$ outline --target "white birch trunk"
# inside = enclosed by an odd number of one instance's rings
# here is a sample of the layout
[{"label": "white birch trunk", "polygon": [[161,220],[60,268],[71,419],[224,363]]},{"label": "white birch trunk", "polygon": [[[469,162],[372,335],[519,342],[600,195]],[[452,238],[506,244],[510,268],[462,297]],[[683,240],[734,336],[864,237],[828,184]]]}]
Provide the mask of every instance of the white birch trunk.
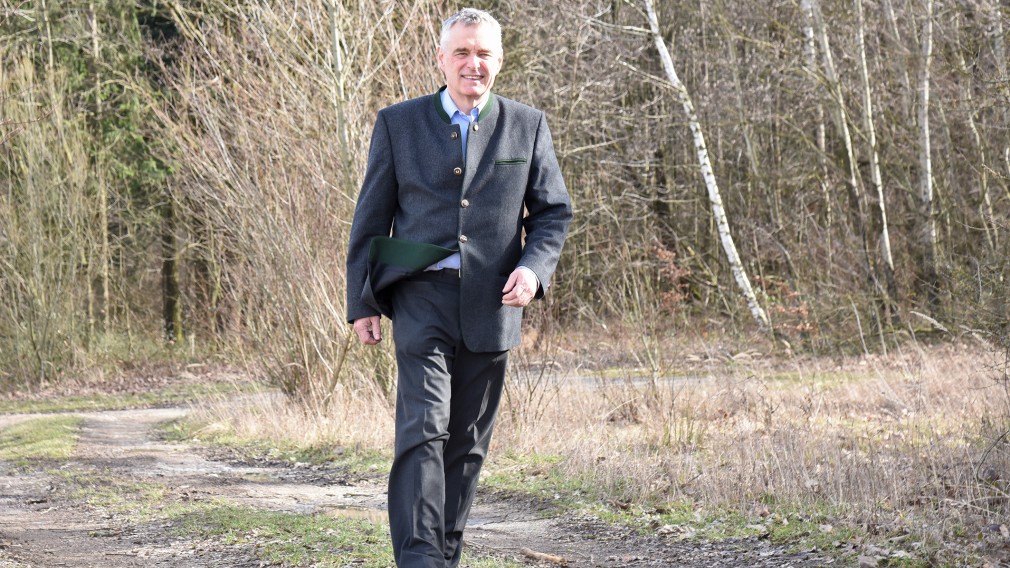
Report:
[{"label": "white birch trunk", "polygon": [[854,145],[848,123],[848,118],[841,83],[834,63],[827,31],[820,8],[819,0],[802,0],[808,4],[817,38],[821,47],[825,79],[832,99],[831,114],[844,147],[847,166],[847,187],[849,192],[850,204],[854,214],[855,231],[858,236],[862,250],[865,276],[879,293],[882,290],[872,263],[867,228],[868,223],[866,199],[861,186]]},{"label": "white birch trunk", "polygon": [[856,166],[855,153],[846,113],[844,99],[837,71],[834,63],[826,28],[824,24],[818,0],[804,0],[809,6],[810,14],[812,14],[816,37],[820,44],[825,78],[828,84],[829,91],[834,103],[831,107],[831,114],[844,146],[847,165],[848,185],[858,217],[857,222],[862,224],[864,209],[859,191],[859,180]]},{"label": "white birch trunk", "polygon": [[920,183],[919,192],[921,217],[920,240],[923,257],[923,279],[927,288],[926,292],[929,309],[934,312],[938,308],[937,275],[936,229],[934,211],[931,154],[931,141],[929,116],[930,75],[932,57],[933,13],[933,0],[924,0],[926,12],[922,30],[921,44],[922,66],[919,89],[919,107],[918,112],[920,141]]},{"label": "white birch trunk", "polygon": [[343,58],[341,44],[342,35],[338,11],[340,7],[338,0],[331,0],[327,4],[331,30],[331,64],[334,77],[332,95],[332,100],[337,122],[336,126],[343,178],[343,191],[349,196],[353,198],[357,191],[351,158],[348,125],[346,117],[346,94],[344,81]]},{"label": "white birch trunk", "polygon": [[891,309],[897,299],[897,285],[894,273],[894,264],[890,241],[886,207],[885,193],[883,186],[880,162],[873,117],[873,102],[865,48],[865,27],[862,0],[855,0],[858,27],[857,34],[857,42],[864,108],[864,118],[863,123],[870,157],[871,179],[877,199],[880,225],[880,254],[884,265],[885,279],[889,300],[887,310]]},{"label": "white birch trunk", "polygon": [[660,31],[657,17],[652,0],[644,0],[652,36],[660,57],[665,73],[685,112],[693,137],[701,171],[708,191],[709,200],[716,223],[721,242],[735,280],[748,305],[749,310],[760,328],[765,331],[770,331],[771,327],[767,314],[759,304],[736,248],[722,202],[721,196],[710,161],[703,133],[689,94],[676,73],[671,56]]},{"label": "white birch trunk", "polygon": [[[992,23],[993,51],[998,73],[999,80],[1005,84],[1010,78],[1008,74],[1007,52],[1004,26],[1003,21],[1003,0],[994,0],[992,10]],[[1010,144],[1005,140],[1002,148],[999,152],[1003,157],[1006,176],[1010,178]],[[1003,116],[1003,124],[1010,124],[1010,107],[1004,105]],[[1004,182],[1003,186],[1006,198],[1010,199],[1010,189]]]},{"label": "white birch trunk", "polygon": [[[816,105],[816,142],[819,153],[818,158],[821,175],[820,183],[823,201],[825,205],[825,224],[830,228],[833,224],[833,206],[827,181],[828,177],[828,170],[826,136],[826,129],[824,118],[825,113],[823,105],[818,98]],[[806,60],[807,71],[812,78],[819,76],[818,70],[816,42],[813,25],[813,15],[810,0],[801,0],[801,8],[806,16],[806,21],[803,27],[804,39],[804,56]],[[831,258],[833,247],[829,244],[828,251],[829,270],[832,263]]]},{"label": "white birch trunk", "polygon": [[[883,0],[883,7],[891,29],[893,47],[899,51],[901,55],[907,55],[907,50],[902,42],[896,14],[891,0]],[[911,104],[909,99],[910,95],[913,91],[911,79],[906,65],[899,65],[899,71],[905,90],[901,93],[902,109],[905,117],[910,117],[910,112]]]}]

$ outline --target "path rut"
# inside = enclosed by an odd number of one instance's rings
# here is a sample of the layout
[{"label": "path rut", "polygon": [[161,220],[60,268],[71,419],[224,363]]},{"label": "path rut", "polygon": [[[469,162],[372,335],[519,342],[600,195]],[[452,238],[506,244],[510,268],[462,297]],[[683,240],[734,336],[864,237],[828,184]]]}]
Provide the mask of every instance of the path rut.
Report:
[{"label": "path rut", "polygon": [[[172,498],[183,500],[218,499],[267,510],[363,517],[380,522],[384,521],[385,489],[382,480],[347,478],[342,473],[315,466],[266,462],[252,464],[226,459],[195,445],[164,442],[157,434],[157,425],[184,416],[184,408],[74,413],[83,419],[78,449],[73,459],[56,467],[102,472],[124,480],[155,483],[170,488]],[[254,545],[231,545],[179,536],[167,525],[137,523],[132,516],[97,512],[58,492],[59,472],[25,474],[0,461],[0,568],[234,567],[238,568],[267,566],[257,557]],[[776,568],[826,566],[833,560],[814,551],[796,554],[759,539],[712,543],[679,540],[663,534],[644,535],[591,518],[549,515],[535,503],[494,495],[477,497],[465,545],[475,552],[513,559],[531,566],[586,566],[614,568],[655,566]],[[0,429],[36,415],[0,415]]]}]

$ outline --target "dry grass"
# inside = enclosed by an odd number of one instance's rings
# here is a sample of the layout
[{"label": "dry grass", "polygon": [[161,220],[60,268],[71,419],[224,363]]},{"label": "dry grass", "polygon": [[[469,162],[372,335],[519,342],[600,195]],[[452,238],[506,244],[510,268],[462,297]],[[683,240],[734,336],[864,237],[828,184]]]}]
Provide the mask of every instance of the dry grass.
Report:
[{"label": "dry grass", "polygon": [[275,391],[265,391],[239,399],[220,397],[208,400],[196,406],[190,416],[191,423],[201,425],[195,432],[196,437],[234,436],[242,440],[276,442],[300,446],[321,446],[335,444],[346,447],[385,449],[393,446],[393,409],[377,395],[345,392],[334,396],[330,407],[309,407]]},{"label": "dry grass", "polygon": [[[963,534],[976,534],[1005,515],[1006,483],[1010,476],[1005,441],[997,439],[1008,421],[1008,395],[996,379],[996,358],[981,344],[953,342],[933,347],[909,343],[884,356],[866,356],[837,360],[762,357],[756,352],[720,359],[681,351],[654,357],[663,367],[570,372],[571,365],[543,364],[560,358],[557,352],[538,361],[530,348],[518,351],[488,467],[495,469],[495,456],[552,456],[553,472],[598,489],[601,497],[655,508],[668,503],[689,504],[699,511],[731,510],[749,514],[782,506],[791,510],[826,511],[870,533],[916,532],[925,542],[942,543]],[[302,443],[328,442],[385,449],[391,445],[392,419],[388,404],[379,397],[358,397],[347,393],[328,411],[307,411],[281,398],[259,398],[242,405],[220,404],[204,407],[201,418],[213,427],[260,439],[297,439]],[[689,370],[688,376],[674,376],[672,370]]]}]

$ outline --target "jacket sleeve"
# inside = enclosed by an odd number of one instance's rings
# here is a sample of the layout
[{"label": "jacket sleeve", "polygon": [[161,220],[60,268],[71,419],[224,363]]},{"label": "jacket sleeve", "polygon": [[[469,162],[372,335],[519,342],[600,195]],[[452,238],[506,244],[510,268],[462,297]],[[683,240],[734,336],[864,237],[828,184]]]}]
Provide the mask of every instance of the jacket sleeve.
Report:
[{"label": "jacket sleeve", "polygon": [[346,264],[347,285],[346,318],[348,322],[365,317],[378,315],[377,311],[363,302],[361,296],[366,281],[368,253],[370,242],[375,236],[389,236],[398,204],[397,196],[398,190],[388,128],[383,114],[380,110],[373,130],[365,175],[356,205],[350,232]]},{"label": "jacket sleeve", "polygon": [[571,201],[562,176],[545,115],[541,111],[533,152],[530,171],[524,201],[527,212],[523,224],[526,235],[523,252],[519,265],[527,267],[535,273],[540,282],[536,297],[543,297],[559,260],[563,244],[573,215]]}]

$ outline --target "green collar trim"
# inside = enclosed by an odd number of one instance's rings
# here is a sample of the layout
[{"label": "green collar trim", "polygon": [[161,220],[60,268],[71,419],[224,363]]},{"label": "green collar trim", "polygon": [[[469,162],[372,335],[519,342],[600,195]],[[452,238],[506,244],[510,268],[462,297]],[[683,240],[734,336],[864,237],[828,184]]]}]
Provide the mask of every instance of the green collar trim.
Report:
[{"label": "green collar trim", "polygon": [[[451,118],[446,112],[441,101],[441,95],[442,91],[446,90],[447,86],[443,86],[432,97],[433,103],[441,119],[447,124],[451,124]],[[477,118],[478,122],[488,116],[495,102],[495,96],[493,92],[488,95],[489,96],[488,100],[479,114]]]},{"label": "green collar trim", "polygon": [[441,94],[448,86],[443,86],[432,96],[432,101],[441,119],[447,124],[451,124],[451,118],[446,112],[441,102]]}]

